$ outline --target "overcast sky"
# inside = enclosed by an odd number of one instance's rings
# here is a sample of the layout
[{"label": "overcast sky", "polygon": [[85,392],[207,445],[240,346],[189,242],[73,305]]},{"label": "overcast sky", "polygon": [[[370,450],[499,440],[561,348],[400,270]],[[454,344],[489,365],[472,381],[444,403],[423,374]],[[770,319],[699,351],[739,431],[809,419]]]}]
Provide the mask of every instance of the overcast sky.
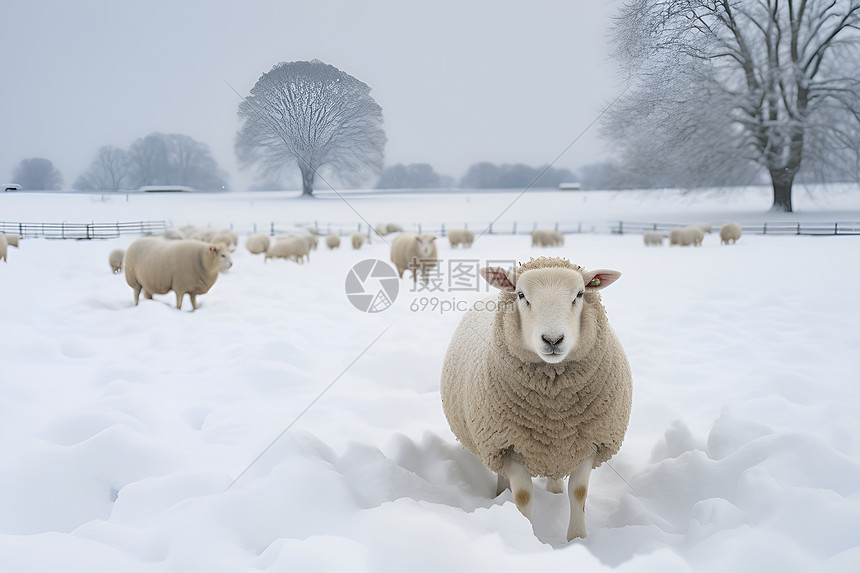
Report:
[{"label": "overcast sky", "polygon": [[[101,145],[125,147],[151,132],[182,133],[208,144],[235,188],[246,188],[254,178],[238,169],[232,145],[238,126],[236,115],[239,98],[228,85],[246,96],[259,77],[279,62],[320,59],[365,82],[383,109],[387,138],[386,163],[431,163],[438,173],[459,178],[474,161],[521,162],[536,166],[552,162],[624,87],[608,54],[608,32],[618,1],[574,0],[530,1],[376,1],[324,0],[164,1],[0,0],[0,20],[3,24],[3,48],[0,52],[0,179],[9,180],[16,164],[25,157],[48,157],[62,172],[66,189],[85,170]],[[571,170],[606,157],[595,126],[556,163]]]}]

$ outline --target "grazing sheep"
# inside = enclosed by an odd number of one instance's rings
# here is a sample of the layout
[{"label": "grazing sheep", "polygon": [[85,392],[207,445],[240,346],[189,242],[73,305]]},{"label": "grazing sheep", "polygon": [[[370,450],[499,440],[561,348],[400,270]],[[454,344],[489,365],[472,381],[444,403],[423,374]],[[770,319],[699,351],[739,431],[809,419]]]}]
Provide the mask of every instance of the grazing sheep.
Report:
[{"label": "grazing sheep", "polygon": [[647,232],[643,234],[644,245],[649,246],[662,246],[664,237],[665,235],[662,233],[651,232]]},{"label": "grazing sheep", "polygon": [[16,234],[5,234],[6,241],[8,246],[10,246],[18,248],[19,246],[20,235]]},{"label": "grazing sheep", "polygon": [[313,235],[305,233],[293,233],[291,234],[286,234],[278,235],[274,238],[276,243],[281,241],[297,239],[303,242],[307,248],[305,253],[303,253],[309,261],[309,251],[316,248],[318,241],[317,237]]},{"label": "grazing sheep", "polygon": [[535,229],[531,234],[533,247],[537,246],[541,247],[550,246],[563,246],[564,242],[564,238],[563,234],[557,231],[544,229]]},{"label": "grazing sheep", "polygon": [[397,268],[400,279],[406,269],[412,270],[413,282],[417,284],[417,274],[420,269],[422,280],[426,285],[429,281],[429,272],[437,266],[437,249],[435,244],[436,236],[432,234],[401,233],[392,241],[390,258]]},{"label": "grazing sheep", "polygon": [[8,242],[5,234],[0,233],[0,258],[2,258],[4,262],[7,262],[7,248]]},{"label": "grazing sheep", "polygon": [[703,233],[707,234],[711,234],[713,231],[712,225],[710,224],[699,224],[694,226],[700,229]]},{"label": "grazing sheep", "polygon": [[238,244],[238,234],[232,230],[228,229],[223,229],[214,233],[208,242],[215,243],[224,243],[232,250],[234,250]]},{"label": "grazing sheep", "polygon": [[609,270],[588,271],[564,259],[540,257],[509,271],[496,267],[482,268],[481,274],[487,282],[502,292],[478,303],[464,315],[451,340],[443,364],[440,388],[444,413],[455,436],[491,470],[499,474],[497,495],[510,485],[518,509],[531,520],[532,476],[547,476],[547,488],[554,493],[563,493],[563,476],[569,476],[570,517],[567,538],[586,537],[584,510],[590,472],[618,452],[628,426],[632,397],[631,371],[623,348],[610,327],[598,291],[614,283],[621,273]]},{"label": "grazing sheep", "polygon": [[270,244],[270,240],[268,235],[261,233],[250,235],[246,241],[246,249],[253,254],[261,254],[266,252],[269,248]]},{"label": "grazing sheep", "polygon": [[119,274],[122,270],[123,260],[125,253],[124,249],[117,248],[110,251],[109,256],[109,261],[113,274]]},{"label": "grazing sheep", "polygon": [[685,246],[701,246],[704,239],[704,232],[696,226],[689,226],[688,227],[672,229],[669,234],[669,242],[670,246],[674,245]]},{"label": "grazing sheep", "polygon": [[127,249],[124,260],[125,281],[134,289],[134,303],[138,305],[140,292],[143,291],[145,297],[151,299],[153,294],[165,294],[172,289],[176,295],[176,307],[180,310],[184,294],[188,294],[194,310],[198,308],[196,301],[197,295],[207,293],[216,281],[219,272],[227,271],[233,264],[226,245],[206,243],[194,240],[167,240],[157,237],[143,237],[132,242]]},{"label": "grazing sheep", "polygon": [[453,229],[448,232],[449,241],[452,248],[462,244],[465,247],[471,247],[472,244],[475,238],[474,232],[467,229]]},{"label": "grazing sheep", "polygon": [[271,258],[280,258],[292,260],[300,264],[304,263],[306,257],[309,263],[309,253],[310,247],[308,242],[298,235],[291,237],[287,237],[277,240],[270,245],[265,255],[264,262]]},{"label": "grazing sheep", "polygon": [[391,223],[379,223],[373,230],[377,235],[382,236],[396,232],[402,232],[403,230],[401,226],[397,224]]},{"label": "grazing sheep", "polygon": [[740,225],[736,223],[727,223],[722,225],[719,232],[721,240],[721,244],[729,244],[730,239],[733,245],[737,240],[741,238],[742,233],[742,229]]},{"label": "grazing sheep", "polygon": [[184,234],[179,230],[175,228],[171,227],[172,228],[167,228],[161,236],[164,238],[172,240],[180,240],[186,238]]},{"label": "grazing sheep", "polygon": [[331,250],[339,247],[341,242],[339,236],[334,234],[331,234],[326,237],[326,246]]},{"label": "grazing sheep", "polygon": [[360,249],[364,243],[365,239],[365,234],[356,232],[351,235],[351,242],[353,249]]}]

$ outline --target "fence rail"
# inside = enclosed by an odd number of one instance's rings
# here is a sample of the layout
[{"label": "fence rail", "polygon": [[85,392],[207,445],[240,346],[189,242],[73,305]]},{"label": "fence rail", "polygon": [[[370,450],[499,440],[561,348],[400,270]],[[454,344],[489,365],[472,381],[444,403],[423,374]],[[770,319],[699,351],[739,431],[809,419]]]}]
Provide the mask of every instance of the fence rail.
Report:
[{"label": "fence rail", "polygon": [[[860,235],[860,222],[762,222],[760,223],[741,223],[742,231],[747,234],[782,235]],[[672,229],[686,226],[685,224],[665,223],[652,223],[619,221],[611,226],[611,232],[615,234],[654,232],[667,232]],[[718,231],[718,226],[715,226],[714,231]]]},{"label": "fence rail", "polygon": [[17,234],[24,238],[30,238],[39,237],[51,239],[108,239],[117,238],[123,235],[147,235],[164,233],[167,227],[167,222],[163,221],[151,221],[100,223],[93,222],[87,223],[71,223],[67,222],[53,223],[0,222],[0,231],[9,234]]}]

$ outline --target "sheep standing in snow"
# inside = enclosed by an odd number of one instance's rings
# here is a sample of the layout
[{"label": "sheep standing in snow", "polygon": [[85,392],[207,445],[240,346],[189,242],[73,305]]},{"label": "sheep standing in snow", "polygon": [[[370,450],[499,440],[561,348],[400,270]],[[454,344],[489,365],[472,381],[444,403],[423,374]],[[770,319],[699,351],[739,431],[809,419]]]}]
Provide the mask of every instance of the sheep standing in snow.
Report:
[{"label": "sheep standing in snow", "polygon": [[110,251],[109,256],[109,263],[114,274],[119,274],[122,270],[123,260],[125,253],[124,249],[117,248]]},{"label": "sheep standing in snow", "polygon": [[140,292],[143,291],[145,297],[151,299],[153,294],[165,294],[171,290],[176,293],[177,309],[181,309],[182,299],[188,294],[194,310],[198,308],[196,301],[197,295],[207,293],[216,282],[219,272],[227,271],[233,264],[226,245],[206,243],[194,240],[167,240],[157,237],[143,237],[132,242],[126,251],[124,262],[125,281],[134,289],[134,303],[138,305]]},{"label": "sheep standing in snow", "polygon": [[413,282],[417,284],[417,275],[420,270],[423,283],[428,284],[430,271],[437,266],[438,260],[437,250],[435,242],[437,236],[430,234],[402,233],[395,238],[391,245],[391,260],[395,265],[401,279],[405,270],[411,270]]},{"label": "sheep standing in snow", "polygon": [[720,234],[721,244],[727,244],[728,246],[730,239],[733,245],[737,240],[741,238],[742,232],[741,226],[736,223],[727,223],[722,225],[719,232]]},{"label": "sheep standing in snow", "polygon": [[264,262],[266,262],[271,258],[280,258],[292,260],[302,265],[306,258],[309,263],[309,256],[310,246],[309,242],[299,236],[285,237],[278,240],[271,244],[265,255]]},{"label": "sheep standing in snow", "polygon": [[464,315],[449,344],[442,369],[441,394],[444,411],[451,429],[463,445],[499,476],[497,495],[510,485],[518,509],[530,520],[534,476],[547,476],[547,487],[553,493],[563,493],[563,476],[569,476],[568,492],[571,510],[567,538],[586,537],[584,510],[590,472],[618,452],[628,426],[632,397],[631,371],[623,348],[610,327],[598,291],[618,280],[620,272],[608,270],[588,271],[563,259],[540,257],[509,271],[495,267],[483,268],[480,273],[488,283],[501,290],[498,296],[487,298]]},{"label": "sheep standing in snow", "polygon": [[270,240],[268,235],[260,233],[250,235],[246,241],[246,249],[253,254],[261,254],[266,252],[269,248],[270,244]]},{"label": "sheep standing in snow", "polygon": [[536,229],[531,233],[532,241],[532,246],[544,247],[559,246],[564,246],[564,235],[558,231],[545,229]]},{"label": "sheep standing in snow", "polygon": [[700,228],[693,226],[688,226],[688,227],[672,229],[669,234],[669,242],[670,246],[674,245],[685,246],[701,246],[704,239],[704,233]]},{"label": "sheep standing in snow", "polygon": [[647,232],[643,234],[643,241],[646,246],[662,246],[664,237],[664,233],[651,232]]},{"label": "sheep standing in snow", "polygon": [[453,229],[448,232],[449,241],[452,248],[462,244],[465,247],[470,247],[474,241],[475,236],[473,231],[466,229]]},{"label": "sheep standing in snow", "polygon": [[363,233],[356,232],[351,235],[351,242],[353,249],[360,249],[364,243],[365,237]]},{"label": "sheep standing in snow", "polygon": [[331,234],[326,237],[326,246],[331,250],[339,247],[341,242],[339,236],[334,234]]}]

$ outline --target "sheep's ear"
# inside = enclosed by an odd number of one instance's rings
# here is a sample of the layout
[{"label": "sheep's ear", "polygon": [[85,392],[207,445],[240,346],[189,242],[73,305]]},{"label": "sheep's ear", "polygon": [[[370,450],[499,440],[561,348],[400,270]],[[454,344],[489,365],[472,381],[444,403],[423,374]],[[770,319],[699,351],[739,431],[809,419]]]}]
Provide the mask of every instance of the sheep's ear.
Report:
[{"label": "sheep's ear", "polygon": [[515,270],[505,270],[499,267],[486,267],[480,269],[481,276],[492,286],[501,290],[509,292],[514,292],[517,278]]},{"label": "sheep's ear", "polygon": [[617,271],[605,269],[598,269],[600,270],[588,271],[582,273],[587,290],[600,290],[610,285],[620,278],[621,273]]},{"label": "sheep's ear", "polygon": [[213,244],[211,246],[210,244],[209,251],[211,252],[215,252],[217,251],[217,247]]}]

